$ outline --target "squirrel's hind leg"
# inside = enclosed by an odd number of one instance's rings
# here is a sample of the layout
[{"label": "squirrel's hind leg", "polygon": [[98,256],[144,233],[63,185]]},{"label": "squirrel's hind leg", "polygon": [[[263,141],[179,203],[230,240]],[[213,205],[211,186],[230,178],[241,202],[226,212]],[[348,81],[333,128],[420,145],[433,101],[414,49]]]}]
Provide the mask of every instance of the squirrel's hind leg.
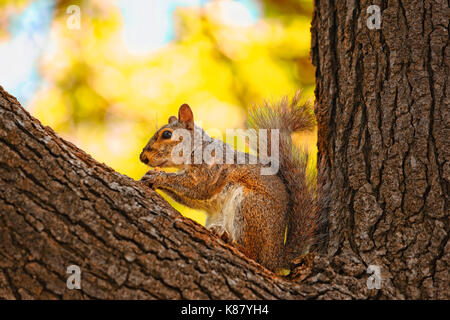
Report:
[{"label": "squirrel's hind leg", "polygon": [[207,229],[211,232],[218,237],[223,241],[227,243],[231,243],[233,242],[231,237],[230,235],[223,226],[219,225],[212,225]]},{"label": "squirrel's hind leg", "polygon": [[286,228],[286,204],[276,202],[270,203],[271,199],[255,193],[247,195],[242,203],[242,215],[244,218],[244,225],[243,236],[239,243],[243,248],[247,256],[252,258],[267,268],[275,272],[285,267],[285,263],[284,240]]}]

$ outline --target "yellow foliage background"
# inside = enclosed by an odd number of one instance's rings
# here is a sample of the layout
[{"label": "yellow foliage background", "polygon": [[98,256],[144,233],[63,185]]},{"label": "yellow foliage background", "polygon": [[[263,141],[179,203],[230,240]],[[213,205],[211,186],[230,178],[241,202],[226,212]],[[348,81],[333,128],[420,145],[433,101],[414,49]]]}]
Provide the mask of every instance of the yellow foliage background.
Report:
[{"label": "yellow foliage background", "polygon": [[[59,134],[114,169],[137,180],[148,170],[139,160],[139,153],[158,126],[165,124],[170,115],[176,115],[179,105],[187,102],[193,109],[195,118],[209,131],[224,131],[228,128],[244,128],[247,108],[266,100],[276,100],[285,95],[292,95],[298,88],[303,90],[305,98],[313,100],[314,72],[309,58],[312,0],[256,1],[198,1],[197,5],[175,0],[168,23],[172,26],[174,36],[162,45],[144,52],[133,52],[127,45],[123,30],[128,22],[124,17],[124,7],[136,5],[137,1],[124,2],[99,0],[83,1],[45,1],[53,8],[48,27],[47,40],[35,62],[39,80],[36,89],[24,106],[44,124],[50,126]],[[4,59],[1,46],[12,43],[15,35],[7,30],[14,19],[32,5],[33,1],[0,1],[0,59]],[[80,7],[80,28],[75,30],[68,27],[68,7],[74,4]],[[170,201],[183,214],[203,224],[205,216],[200,212],[186,208]],[[315,133],[313,133],[295,137],[298,142],[306,144],[314,156],[316,152]],[[158,30],[135,30],[132,36],[146,41],[146,32],[158,32]],[[0,71],[4,78],[16,72],[4,64]],[[260,10],[249,19],[249,5]],[[1,83],[12,95],[15,90]],[[151,17],[151,12],[143,10],[142,15]],[[152,0],[154,4],[161,0]],[[312,156],[312,168],[315,160]]]}]

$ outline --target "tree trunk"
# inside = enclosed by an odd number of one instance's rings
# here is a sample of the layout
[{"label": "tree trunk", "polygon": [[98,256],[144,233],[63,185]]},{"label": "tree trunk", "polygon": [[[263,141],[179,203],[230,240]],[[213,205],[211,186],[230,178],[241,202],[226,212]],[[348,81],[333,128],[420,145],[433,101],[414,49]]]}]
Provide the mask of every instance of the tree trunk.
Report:
[{"label": "tree trunk", "polygon": [[[323,157],[328,170],[326,180],[329,190],[327,254],[336,272],[342,275],[360,277],[365,267],[375,265],[381,268],[382,282],[377,297],[417,299],[438,298],[449,298],[449,212],[448,203],[450,168],[449,98],[448,94],[449,64],[449,9],[447,1],[349,1],[316,0],[312,28],[312,57],[316,70],[316,86],[319,157]],[[366,13],[369,5],[378,5],[381,10],[381,29],[370,29],[366,23],[374,12]]]}]

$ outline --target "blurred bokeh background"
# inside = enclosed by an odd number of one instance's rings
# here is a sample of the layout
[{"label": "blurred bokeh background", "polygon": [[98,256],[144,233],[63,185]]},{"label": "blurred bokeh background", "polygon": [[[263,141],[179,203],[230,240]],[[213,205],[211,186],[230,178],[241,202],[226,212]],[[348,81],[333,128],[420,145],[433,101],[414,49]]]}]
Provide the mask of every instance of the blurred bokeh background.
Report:
[{"label": "blurred bokeh background", "polygon": [[[298,89],[302,89],[305,99],[313,99],[314,71],[309,59],[312,0],[92,0],[86,1],[44,0],[0,0],[0,85],[19,99],[22,105],[44,124],[50,126],[60,135],[119,172],[138,180],[147,171],[146,166],[139,162],[139,153],[158,126],[165,124],[169,116],[176,115],[179,106],[186,102],[192,107],[195,117],[208,132],[223,131],[227,128],[244,128],[247,108],[266,100],[276,100],[285,95],[292,95]],[[204,214],[170,202],[185,215],[204,224]],[[315,154],[315,133],[295,137]]]}]

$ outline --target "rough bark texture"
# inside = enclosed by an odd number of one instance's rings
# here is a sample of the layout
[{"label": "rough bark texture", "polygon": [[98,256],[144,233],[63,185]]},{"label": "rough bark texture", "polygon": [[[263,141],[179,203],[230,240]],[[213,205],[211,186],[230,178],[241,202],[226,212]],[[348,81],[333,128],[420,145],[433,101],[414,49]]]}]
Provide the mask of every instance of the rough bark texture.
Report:
[{"label": "rough bark texture", "polygon": [[[319,141],[319,155],[325,159],[328,169],[327,180],[330,190],[328,212],[328,233],[327,254],[335,272],[351,281],[352,276],[358,278],[368,265],[379,265],[382,273],[382,289],[377,292],[377,297],[402,298],[449,298],[449,264],[450,260],[448,199],[450,172],[450,120],[448,87],[450,58],[449,53],[449,1],[375,1],[352,1],[316,0],[312,28],[312,57],[316,70],[316,88]],[[370,5],[378,5],[381,9],[382,24],[380,30],[371,30],[365,25],[369,15],[365,12]]]}]

